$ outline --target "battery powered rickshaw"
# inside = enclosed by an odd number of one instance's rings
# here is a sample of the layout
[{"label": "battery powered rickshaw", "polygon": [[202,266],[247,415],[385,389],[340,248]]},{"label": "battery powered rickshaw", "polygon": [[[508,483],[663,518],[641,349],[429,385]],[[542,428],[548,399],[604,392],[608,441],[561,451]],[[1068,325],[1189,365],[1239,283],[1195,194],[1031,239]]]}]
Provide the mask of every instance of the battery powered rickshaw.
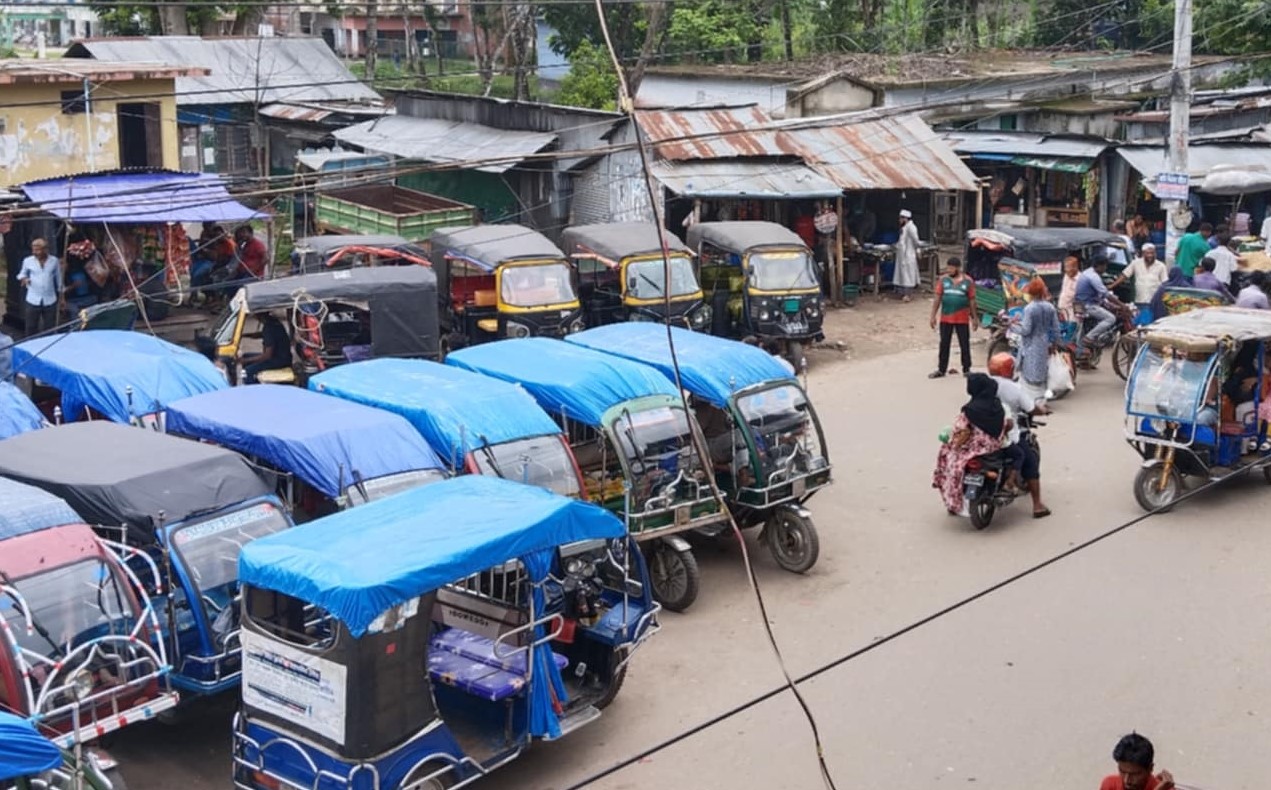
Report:
[{"label": "battery powered rickshaw", "polygon": [[760,536],[781,568],[800,574],[815,565],[820,545],[810,512],[803,506],[813,493],[831,483],[831,467],[821,426],[803,388],[783,363],[758,347],[671,327],[675,346],[673,356],[665,327],[649,324],[621,324],[587,330],[567,339],[571,343],[653,366],[673,380],[677,362],[682,386],[692,394],[695,416],[701,425],[719,486],[724,491],[730,508],[742,528],[764,526]]},{"label": "battery powered rickshaw", "polygon": [[306,520],[445,478],[446,474],[441,460],[403,417],[376,408],[324,396],[294,387],[256,383],[192,397],[169,404],[164,421],[169,433],[228,447],[277,474],[279,495],[291,508],[294,520]]},{"label": "battery powered rickshaw", "polygon": [[582,308],[575,289],[573,272],[564,253],[546,237],[520,225],[481,225],[437,229],[429,238],[428,246],[443,297],[442,326],[449,335],[447,349],[498,339],[538,336],[559,337],[583,328]]},{"label": "battery powered rickshaw", "polygon": [[[134,551],[98,538],[66,502],[38,488],[0,478],[0,709],[22,717],[61,747],[77,746],[175,707],[178,699],[166,680],[169,669],[161,624],[140,582],[125,562]],[[158,569],[146,563],[152,585]]]},{"label": "battery powered rickshaw", "polygon": [[685,611],[696,598],[701,578],[691,547],[682,534],[694,529],[723,530],[728,516],[712,493],[706,468],[694,450],[692,432],[700,430],[692,414],[685,411],[681,394],[665,376],[651,367],[557,340],[533,338],[503,341],[453,352],[446,361],[450,365],[522,385],[566,433],[584,478],[586,498],[624,516],[631,534],[643,545],[650,567],[655,598],[670,611]]},{"label": "battery powered rickshaw", "polygon": [[[234,786],[247,790],[306,789],[414,790],[463,787],[512,760],[535,740],[555,740],[598,718],[620,688],[631,652],[657,630],[657,606],[649,597],[645,567],[619,520],[602,508],[506,480],[470,474],[346,511],[247,546],[241,557],[245,661],[241,708],[233,729]],[[563,560],[559,546],[592,543],[593,552]]]},{"label": "battery powered rickshaw", "polygon": [[455,474],[487,474],[542,487],[564,496],[580,497],[583,489],[581,474],[562,430],[522,387],[455,367],[419,360],[382,360],[355,363],[327,371],[310,379],[309,388],[325,394],[393,412],[407,419]]},{"label": "battery powered rickshaw", "polygon": [[172,666],[170,683],[181,692],[196,695],[213,694],[237,685],[240,665],[237,616],[237,555],[243,543],[291,527],[291,519],[269,484],[244,458],[229,450],[152,431],[101,421],[59,425],[0,441],[0,476],[35,486],[64,499],[99,536],[135,549],[126,563],[145,586],[162,627],[166,653]]},{"label": "battery powered rickshaw", "polygon": [[730,337],[756,336],[762,340],[781,342],[788,359],[799,369],[804,364],[804,344],[822,339],[823,303],[820,278],[813,253],[796,233],[776,223],[755,221],[729,221],[725,222],[699,222],[689,227],[687,234],[687,245],[698,255],[701,282],[713,311],[712,334]]},{"label": "battery powered rickshaw", "polygon": [[[637,321],[671,322],[694,330],[708,330],[711,324],[712,306],[705,304],[692,259],[692,251],[673,234],[665,233],[668,254],[665,259],[658,227],[654,223],[629,222],[575,226],[566,229],[562,236],[562,247],[573,261],[579,276],[579,288],[588,326],[600,326],[616,322]],[[670,269],[669,308],[665,284],[668,258]]]},{"label": "battery powered rickshaw", "polygon": [[437,280],[433,271],[425,266],[380,266],[328,271],[249,283],[238,290],[221,316],[211,337],[196,339],[204,353],[220,358],[231,372],[231,381],[237,381],[237,362],[249,324],[256,325],[261,315],[272,312],[286,315],[284,322],[294,345],[293,366],[291,370],[265,371],[257,379],[269,383],[303,383],[307,376],[341,363],[374,357],[436,358],[438,351]]},{"label": "battery powered rickshaw", "polygon": [[120,423],[154,424],[166,403],[185,397],[228,387],[226,378],[209,359],[195,352],[149,335],[123,330],[89,330],[28,340],[13,346],[13,359],[20,386],[31,389],[32,399],[50,421],[55,422],[100,418]]},{"label": "battery powered rickshaw", "polygon": [[[1062,283],[1064,259],[1071,255],[1078,258],[1081,268],[1085,269],[1098,254],[1109,258],[1110,263],[1104,281],[1109,282],[1122,272],[1130,256],[1125,239],[1116,234],[1093,228],[1075,227],[1071,228],[1045,227],[1002,230],[994,229],[978,229],[967,231],[966,272],[976,281],[992,281],[997,279],[997,263],[1004,258],[1026,265],[1042,277],[1052,292],[1058,294]],[[1132,289],[1125,287],[1119,295],[1127,302],[1132,302]]]},{"label": "battery powered rickshaw", "polygon": [[48,421],[26,394],[8,382],[0,381],[0,439],[43,427]]},{"label": "battery powered rickshaw", "polygon": [[1271,447],[1267,433],[1268,399],[1271,395],[1271,374],[1266,346],[1271,339],[1271,313],[1230,307],[1214,307],[1163,318],[1147,328],[1126,389],[1126,437],[1144,461],[1134,483],[1135,500],[1146,510],[1167,509],[1185,491],[1185,477],[1214,480],[1240,469],[1261,469],[1271,483]]}]

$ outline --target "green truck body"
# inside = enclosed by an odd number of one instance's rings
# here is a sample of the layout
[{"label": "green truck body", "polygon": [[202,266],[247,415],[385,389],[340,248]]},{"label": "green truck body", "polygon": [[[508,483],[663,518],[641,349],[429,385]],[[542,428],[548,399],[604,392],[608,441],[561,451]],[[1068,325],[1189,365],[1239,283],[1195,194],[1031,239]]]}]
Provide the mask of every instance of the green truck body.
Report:
[{"label": "green truck body", "polygon": [[472,225],[477,222],[476,209],[472,206],[445,198],[389,184],[378,184],[318,191],[315,196],[315,222],[319,232],[374,235],[396,235],[417,243],[425,241],[435,229],[450,226]]}]

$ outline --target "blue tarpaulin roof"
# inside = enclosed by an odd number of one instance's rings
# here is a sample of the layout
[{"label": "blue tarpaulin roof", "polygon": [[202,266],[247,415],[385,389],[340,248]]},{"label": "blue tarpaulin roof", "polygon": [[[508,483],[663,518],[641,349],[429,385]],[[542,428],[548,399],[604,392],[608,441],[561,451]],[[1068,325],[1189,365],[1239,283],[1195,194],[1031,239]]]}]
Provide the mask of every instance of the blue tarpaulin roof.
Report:
[{"label": "blue tarpaulin roof", "polygon": [[[82,419],[87,406],[114,422],[128,422],[131,417],[157,412],[169,403],[196,394],[228,388],[224,375],[205,356],[149,335],[131,331],[102,329],[36,338],[18,344],[12,349],[15,372],[37,379],[61,391],[63,416],[68,420]],[[131,409],[127,389],[131,387]]]},{"label": "blue tarpaulin roof", "polygon": [[[681,383],[686,390],[718,407],[727,407],[733,393],[754,385],[775,380],[795,380],[793,376],[782,362],[759,347],[731,340],[672,327],[676,360],[679,366]],[[568,336],[567,342],[653,366],[674,381],[671,351],[665,325],[641,322],[627,322],[608,325]]]},{"label": "blue tarpaulin roof", "polygon": [[232,199],[219,175],[212,174],[165,172],[134,172],[126,173],[87,174],[28,183],[21,187],[30,201],[63,220],[126,224],[180,222],[211,222],[226,223],[243,222],[264,216]]},{"label": "blue tarpaulin roof", "polygon": [[11,384],[0,381],[0,440],[31,430],[40,428],[44,423],[44,417],[26,395]]},{"label": "blue tarpaulin roof", "polygon": [[393,474],[442,467],[442,461],[404,418],[390,412],[288,386],[262,384],[242,386],[194,396],[168,404],[165,428],[170,432],[213,442],[260,459],[276,468],[294,474],[329,497],[337,497],[355,481],[355,474],[367,481]]},{"label": "blue tarpaulin roof", "polygon": [[77,514],[65,501],[39,488],[0,477],[0,539],[13,537],[57,526],[82,523],[82,519]]},{"label": "blue tarpaulin roof", "polygon": [[570,419],[594,426],[600,425],[605,411],[628,400],[655,395],[679,396],[672,382],[653,368],[599,352],[547,338],[506,339],[454,351],[446,357],[446,364],[521,384],[550,415],[564,414]]},{"label": "blue tarpaulin roof", "polygon": [[6,781],[23,777],[30,777],[52,769],[62,764],[62,753],[57,746],[40,735],[32,723],[10,713],[0,712],[0,780]]},{"label": "blue tarpaulin roof", "polygon": [[340,398],[388,410],[404,416],[442,457],[462,465],[463,455],[475,448],[557,433],[561,430],[526,391],[516,385],[431,361],[381,358],[334,367],[310,378],[309,388]]},{"label": "blue tarpaulin roof", "polygon": [[389,608],[509,560],[575,541],[623,536],[623,523],[600,507],[499,478],[469,475],[414,489],[313,521],[301,527],[247,543],[239,557],[239,578],[244,583],[282,593],[319,606],[343,622],[354,636],[362,636],[375,618]]}]

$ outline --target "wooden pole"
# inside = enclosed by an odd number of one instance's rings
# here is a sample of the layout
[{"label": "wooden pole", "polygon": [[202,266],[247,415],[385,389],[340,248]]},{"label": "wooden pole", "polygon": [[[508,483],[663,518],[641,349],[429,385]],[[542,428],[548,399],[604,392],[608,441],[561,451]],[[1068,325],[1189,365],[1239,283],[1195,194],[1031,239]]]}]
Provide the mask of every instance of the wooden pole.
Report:
[{"label": "wooden pole", "polygon": [[844,271],[845,220],[844,213],[844,199],[841,193],[836,199],[836,212],[838,216],[838,221],[835,233],[835,248],[833,258],[833,262],[835,274],[831,302],[836,305],[841,304],[843,299]]}]

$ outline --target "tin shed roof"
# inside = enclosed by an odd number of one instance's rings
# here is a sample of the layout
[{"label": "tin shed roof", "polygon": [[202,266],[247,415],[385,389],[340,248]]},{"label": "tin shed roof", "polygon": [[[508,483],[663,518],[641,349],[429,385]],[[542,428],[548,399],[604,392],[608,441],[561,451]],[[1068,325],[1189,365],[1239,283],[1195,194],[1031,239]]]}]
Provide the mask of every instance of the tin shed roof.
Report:
[{"label": "tin shed roof", "polygon": [[770,199],[803,198],[807,199],[836,197],[842,194],[842,188],[802,163],[774,162],[767,160],[711,160],[684,162],[666,161],[654,163],[653,176],[673,192],[686,197],[717,198],[749,198]]},{"label": "tin shed roof", "polygon": [[470,169],[501,174],[553,143],[557,138],[555,134],[504,130],[473,123],[395,115],[390,115],[335,131],[333,136],[342,143],[371,151],[390,154],[401,158],[440,163],[481,162]]},{"label": "tin shed roof", "polygon": [[695,160],[784,155],[777,144],[775,133],[764,130],[773,120],[756,105],[740,107],[638,111],[637,118],[641,129],[659,158],[671,160]]}]

